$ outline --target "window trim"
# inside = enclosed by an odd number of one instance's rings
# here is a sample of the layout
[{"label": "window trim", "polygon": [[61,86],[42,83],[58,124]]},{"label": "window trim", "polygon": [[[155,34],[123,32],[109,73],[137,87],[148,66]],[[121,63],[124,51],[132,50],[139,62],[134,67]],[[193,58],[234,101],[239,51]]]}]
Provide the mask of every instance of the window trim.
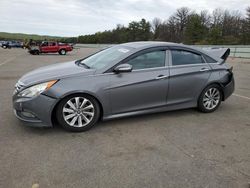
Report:
[{"label": "window trim", "polygon": [[157,69],[161,70],[170,68],[169,67],[169,66],[164,65],[166,66],[158,67],[147,68],[141,69],[137,69],[130,71],[133,72],[138,72],[145,71],[145,72],[153,70],[159,70]]}]

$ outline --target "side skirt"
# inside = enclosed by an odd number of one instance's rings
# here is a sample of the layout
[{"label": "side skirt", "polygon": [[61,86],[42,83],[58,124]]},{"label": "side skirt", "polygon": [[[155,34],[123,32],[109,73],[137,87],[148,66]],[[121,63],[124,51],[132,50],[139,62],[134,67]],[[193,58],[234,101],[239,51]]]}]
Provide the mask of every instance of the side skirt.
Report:
[{"label": "side skirt", "polygon": [[171,111],[183,109],[192,108],[197,107],[197,103],[193,102],[189,102],[189,103],[175,105],[171,105],[162,107],[147,109],[135,111],[122,113],[116,114],[114,114],[103,116],[102,120],[104,121],[117,118],[121,118],[130,116],[134,116],[138,115],[147,114],[156,113],[160,112]]}]

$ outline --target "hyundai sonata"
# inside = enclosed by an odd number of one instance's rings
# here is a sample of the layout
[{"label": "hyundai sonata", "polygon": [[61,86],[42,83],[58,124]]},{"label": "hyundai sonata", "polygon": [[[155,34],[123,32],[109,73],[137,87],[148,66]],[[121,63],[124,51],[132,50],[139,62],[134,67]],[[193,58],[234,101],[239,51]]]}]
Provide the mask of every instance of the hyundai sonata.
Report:
[{"label": "hyundai sonata", "polygon": [[161,42],[133,42],[114,46],[98,52],[85,58],[75,61],[52,65],[37,69],[23,76],[16,85],[13,97],[13,103],[15,115],[22,120],[33,126],[53,126],[53,124],[58,123],[66,129],[72,131],[86,131],[95,125],[99,119],[104,120],[120,117],[142,114],[196,107],[202,112],[213,112],[219,107],[220,103],[229,97],[234,92],[234,81],[232,69],[227,66],[225,62],[230,52],[230,49],[217,49],[203,50],[180,44]]}]

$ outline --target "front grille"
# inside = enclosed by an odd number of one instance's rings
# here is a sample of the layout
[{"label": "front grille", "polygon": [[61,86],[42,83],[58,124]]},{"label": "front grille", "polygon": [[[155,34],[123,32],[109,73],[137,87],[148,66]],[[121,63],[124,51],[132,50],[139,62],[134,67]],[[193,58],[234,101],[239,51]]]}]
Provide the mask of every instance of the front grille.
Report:
[{"label": "front grille", "polygon": [[15,94],[19,92],[24,88],[24,84],[22,82],[18,81],[15,86],[15,89],[13,94],[15,95]]}]

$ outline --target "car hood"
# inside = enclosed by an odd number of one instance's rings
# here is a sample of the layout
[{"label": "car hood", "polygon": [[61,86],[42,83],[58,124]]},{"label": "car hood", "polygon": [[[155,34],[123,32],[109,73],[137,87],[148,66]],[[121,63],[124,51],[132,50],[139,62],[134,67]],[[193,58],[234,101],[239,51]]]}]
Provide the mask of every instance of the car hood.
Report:
[{"label": "car hood", "polygon": [[81,66],[76,65],[75,61],[70,61],[72,62],[59,63],[52,65],[42,67],[29,72],[20,78],[19,82],[23,84],[21,85],[28,86],[33,85],[39,83],[48,81],[56,79],[60,79],[73,76],[80,75],[84,76],[93,75],[95,71],[94,69],[87,69]]}]

